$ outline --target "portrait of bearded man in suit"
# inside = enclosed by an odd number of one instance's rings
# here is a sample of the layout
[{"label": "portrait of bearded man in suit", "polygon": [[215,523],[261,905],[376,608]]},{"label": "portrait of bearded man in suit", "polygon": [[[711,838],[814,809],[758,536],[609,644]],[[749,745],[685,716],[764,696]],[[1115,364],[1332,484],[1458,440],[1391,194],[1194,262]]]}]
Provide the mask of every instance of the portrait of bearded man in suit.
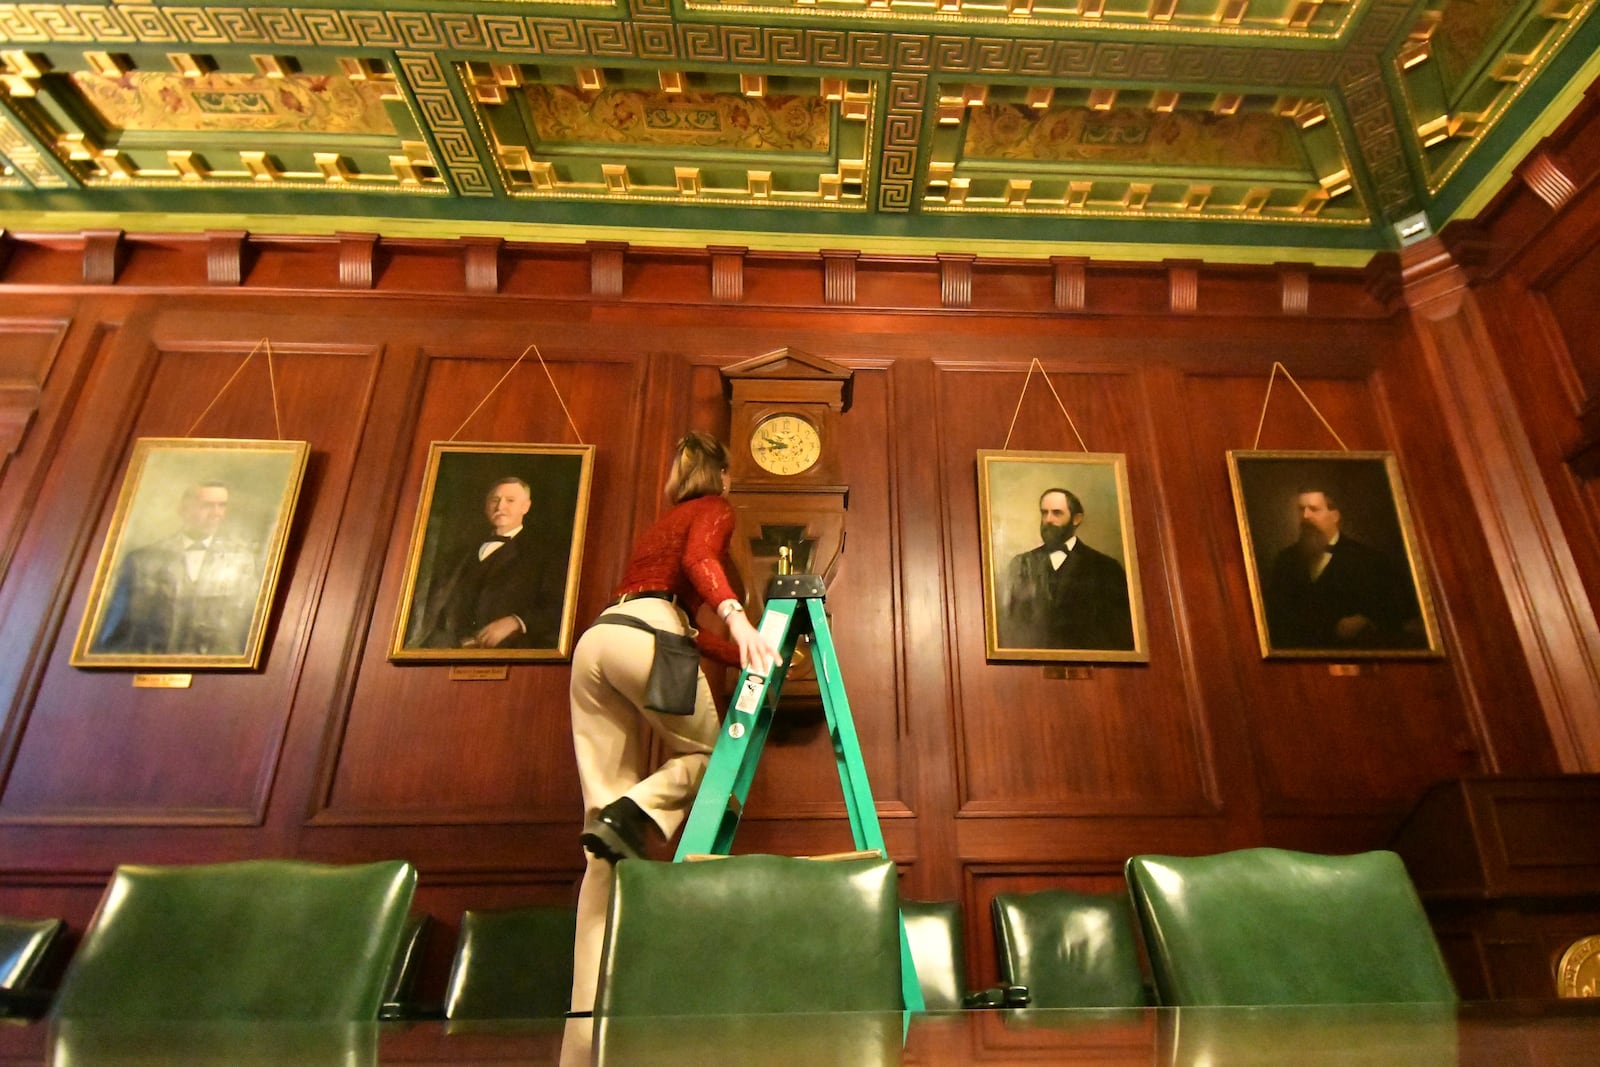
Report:
[{"label": "portrait of bearded man in suit", "polygon": [[1088,545],[1077,534],[1085,516],[1079,496],[1061,487],[1045,489],[1039,499],[1041,545],[1012,557],[1001,588],[1003,598],[997,614],[999,644],[1005,647],[1107,651],[1133,650],[1135,643],[1127,573],[1120,562]]},{"label": "portrait of bearded man in suit", "polygon": [[1375,648],[1424,649],[1428,644],[1415,588],[1402,564],[1381,550],[1344,533],[1340,500],[1331,489],[1307,485],[1296,494],[1294,504],[1298,519],[1298,540],[1279,550],[1265,579],[1264,613],[1274,648],[1332,650]]}]

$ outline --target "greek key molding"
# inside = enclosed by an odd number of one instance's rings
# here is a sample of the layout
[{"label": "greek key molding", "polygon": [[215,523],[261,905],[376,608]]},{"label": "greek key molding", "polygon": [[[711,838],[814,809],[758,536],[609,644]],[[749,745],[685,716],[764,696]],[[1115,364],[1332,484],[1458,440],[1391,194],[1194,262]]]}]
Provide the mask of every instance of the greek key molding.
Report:
[{"label": "greek key molding", "polygon": [[886,96],[887,103],[878,187],[877,210],[896,213],[908,212],[914,204],[920,163],[922,126],[928,92],[928,76],[901,75],[891,79]]},{"label": "greek key molding", "polygon": [[0,110],[0,153],[20,176],[36,188],[64,188],[70,184],[47,162],[45,157],[22,131],[7,112]]},{"label": "greek key molding", "polygon": [[445,76],[444,68],[436,55],[429,53],[401,52],[396,55],[402,75],[416,102],[418,111],[434,142],[437,160],[447,173],[456,193],[464,197],[491,197],[495,195],[487,170],[479,160],[479,151]]}]

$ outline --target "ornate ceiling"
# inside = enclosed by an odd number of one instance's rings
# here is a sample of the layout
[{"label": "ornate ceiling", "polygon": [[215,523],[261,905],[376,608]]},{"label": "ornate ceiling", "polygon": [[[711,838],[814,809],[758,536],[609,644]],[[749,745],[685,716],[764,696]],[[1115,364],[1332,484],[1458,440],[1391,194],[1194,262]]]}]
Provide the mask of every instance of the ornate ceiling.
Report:
[{"label": "ornate ceiling", "polygon": [[0,4],[0,224],[13,230],[112,227],[142,231],[225,229],[298,233],[340,231],[811,249],[853,247],[1043,256],[1075,250],[1140,258],[1178,255],[1355,263],[1476,208],[1600,70],[1596,0],[584,0],[457,0],[273,4],[132,1]]}]

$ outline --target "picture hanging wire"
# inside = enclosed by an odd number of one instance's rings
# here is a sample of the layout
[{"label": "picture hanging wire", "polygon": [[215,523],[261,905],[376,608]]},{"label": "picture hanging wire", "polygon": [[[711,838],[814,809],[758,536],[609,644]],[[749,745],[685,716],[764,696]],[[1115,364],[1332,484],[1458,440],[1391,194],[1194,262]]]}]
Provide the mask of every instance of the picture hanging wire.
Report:
[{"label": "picture hanging wire", "polygon": [[1028,373],[1023,386],[1002,450],[1007,449],[1030,381],[1036,366],[1040,374],[1053,395],[1078,443],[1080,450],[1089,452],[1071,417],[1037,357],[1030,361]]},{"label": "picture hanging wire", "polygon": [[1301,388],[1287,369],[1281,362],[1274,361],[1269,378],[1267,390],[1257,427],[1256,436],[1252,446],[1252,450],[1258,449],[1261,435],[1275,379],[1280,371],[1305,401],[1322,424],[1333,437],[1343,451],[1351,451],[1317,408],[1305,391]]},{"label": "picture hanging wire", "polygon": [[510,375],[514,372],[530,351],[534,353],[544,371],[559,404],[579,445],[585,444],[562,397],[553,377],[536,344],[530,344],[519,356],[448,439],[453,442]]},{"label": "picture hanging wire", "polygon": [[212,400],[196,419],[184,436],[191,437],[205,417],[244,369],[257,352],[265,348],[269,380],[269,387],[275,424],[276,440],[283,440],[269,338],[263,337],[251,350]]}]

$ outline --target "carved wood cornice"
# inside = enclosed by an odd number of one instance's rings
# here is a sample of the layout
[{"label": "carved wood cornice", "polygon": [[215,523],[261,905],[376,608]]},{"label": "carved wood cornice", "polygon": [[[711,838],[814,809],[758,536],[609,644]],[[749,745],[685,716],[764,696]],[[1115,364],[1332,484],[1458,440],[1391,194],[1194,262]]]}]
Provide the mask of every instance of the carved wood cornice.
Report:
[{"label": "carved wood cornice", "polygon": [[1310,273],[1307,267],[1300,265],[1286,265],[1281,266],[1280,275],[1283,313],[1287,315],[1306,315],[1309,309]]},{"label": "carved wood cornice", "polygon": [[206,236],[207,283],[214,286],[240,286],[245,276],[244,259],[248,232],[241,231],[207,231]]},{"label": "carved wood cornice", "polygon": [[708,246],[707,250],[711,257],[711,294],[713,301],[724,303],[736,303],[742,301],[744,296],[744,263],[747,249],[742,247]]},{"label": "carved wood cornice", "polygon": [[590,290],[592,296],[613,298],[622,296],[624,276],[624,255],[628,247],[627,242],[612,242],[590,241],[586,246],[590,251]]},{"label": "carved wood cornice", "polygon": [[940,254],[936,257],[940,266],[941,288],[941,304],[948,308],[965,308],[972,304],[972,269],[976,256],[968,254]]},{"label": "carved wood cornice", "polygon": [[824,277],[824,302],[831,306],[842,306],[853,305],[856,301],[856,267],[861,253],[848,250],[824,250],[819,253],[823,261]]},{"label": "carved wood cornice", "polygon": [[462,237],[461,242],[464,247],[464,281],[468,292],[493,295],[499,291],[500,281],[499,272],[501,251],[504,241],[498,237]]},{"label": "carved wood cornice", "polygon": [[1198,267],[1195,263],[1168,261],[1166,265],[1168,280],[1170,310],[1175,313],[1186,314],[1195,312],[1198,307]]},{"label": "carved wood cornice", "polygon": [[1441,321],[1454,315],[1460,310],[1471,280],[1440,237],[1432,237],[1400,250],[1400,269],[1403,292],[1407,307],[1433,321]]},{"label": "carved wood cornice", "polygon": [[1516,172],[1527,187],[1554,210],[1559,211],[1572,197],[1576,191],[1576,184],[1564,162],[1546,150],[1541,149],[1535,152]]},{"label": "carved wood cornice", "polygon": [[1086,284],[1088,257],[1052,257],[1053,279],[1053,303],[1056,309],[1064,311],[1082,311],[1086,305]]},{"label": "carved wood cornice", "polygon": [[348,289],[373,289],[375,282],[375,256],[378,239],[376,235],[369,234],[341,233],[337,235],[339,244],[339,265],[338,274],[340,287]]},{"label": "carved wood cornice", "polygon": [[115,283],[120,269],[124,250],[122,244],[123,230],[84,230],[83,235],[83,282],[88,285],[111,285]]}]

